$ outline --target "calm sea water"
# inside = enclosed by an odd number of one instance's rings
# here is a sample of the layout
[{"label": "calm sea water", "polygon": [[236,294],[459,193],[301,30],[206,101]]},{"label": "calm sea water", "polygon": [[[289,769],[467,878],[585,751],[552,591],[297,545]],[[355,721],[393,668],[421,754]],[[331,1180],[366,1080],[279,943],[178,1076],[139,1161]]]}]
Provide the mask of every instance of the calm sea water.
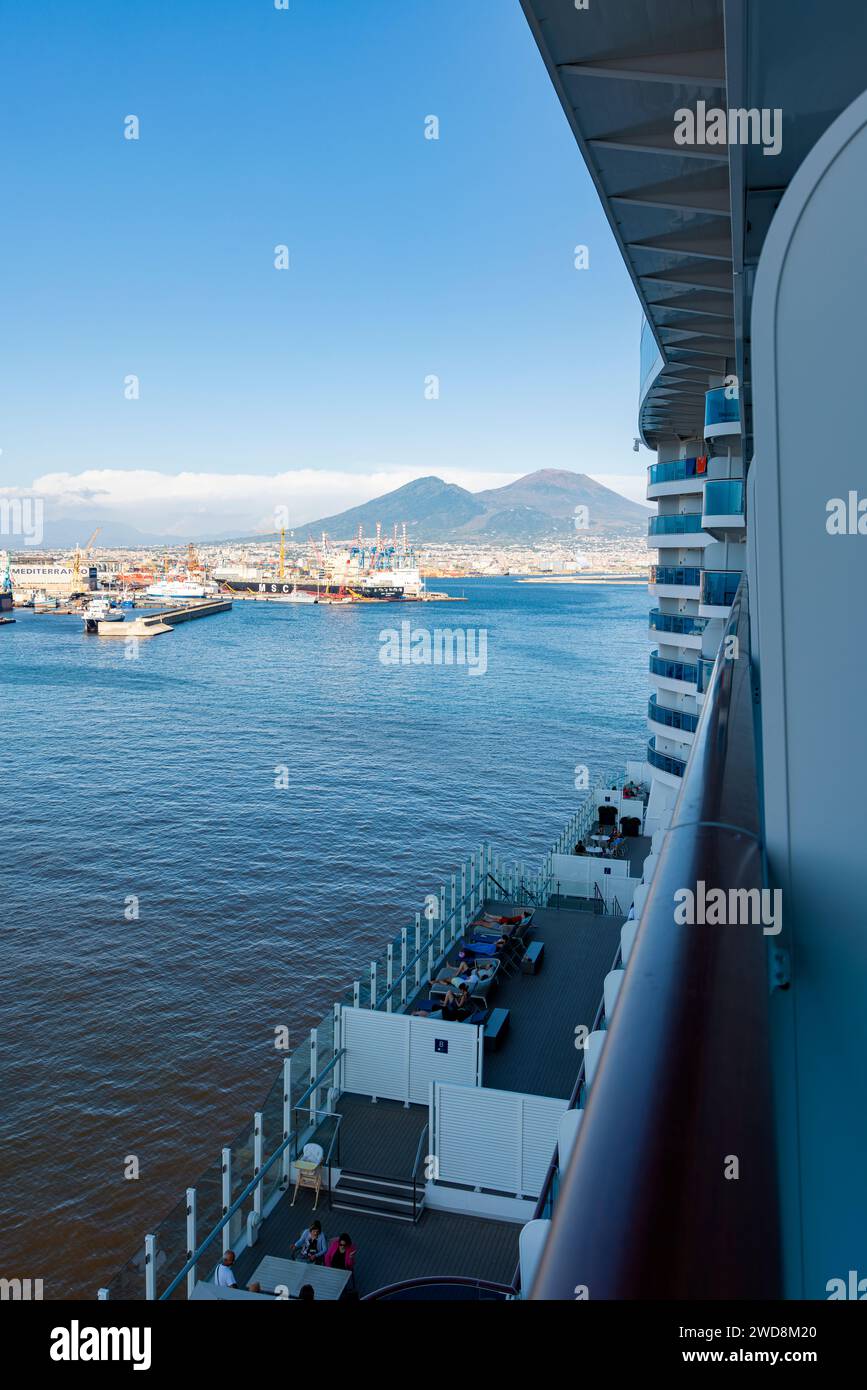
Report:
[{"label": "calm sea water", "polygon": [[[0,1008],[3,1106],[0,1172],[0,1275],[45,1279],[45,1298],[92,1297],[258,1107],[275,1075],[274,1026],[288,1023],[295,1044],[467,854],[486,838],[503,855],[536,863],[579,800],[573,784],[576,763],[600,772],[642,752],[646,690],[646,591],[643,587],[545,586],[500,579],[439,585],[467,603],[420,608],[291,608],[250,602],[141,644],[139,660],[125,660],[123,642],[84,636],[77,618],[24,613],[0,634],[3,751],[2,922],[4,971]],[[487,673],[474,678],[462,667],[382,665],[379,632],[406,619],[429,628],[463,626],[487,630]],[[138,1155],[141,1178],[124,1179],[124,1160]],[[275,789],[275,768],[289,767],[289,787]],[[139,920],[126,920],[125,904],[138,897]]]}]

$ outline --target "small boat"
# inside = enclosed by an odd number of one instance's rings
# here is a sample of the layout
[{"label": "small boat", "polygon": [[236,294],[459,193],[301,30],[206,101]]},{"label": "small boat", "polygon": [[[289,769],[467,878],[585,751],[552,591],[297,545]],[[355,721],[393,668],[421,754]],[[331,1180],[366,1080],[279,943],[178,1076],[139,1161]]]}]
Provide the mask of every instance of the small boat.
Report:
[{"label": "small boat", "polygon": [[117,606],[107,597],[96,597],[89,602],[82,612],[85,632],[97,632],[99,622],[124,622],[124,614],[121,608]]},{"label": "small boat", "polygon": [[318,596],[308,591],[298,590],[296,585],[289,593],[274,595],[272,601],[286,603],[309,604],[315,604],[321,601]]},{"label": "small boat", "polygon": [[49,595],[43,590],[34,594],[33,601],[33,608],[34,612],[51,612],[56,610],[59,606],[57,597],[53,595]]}]

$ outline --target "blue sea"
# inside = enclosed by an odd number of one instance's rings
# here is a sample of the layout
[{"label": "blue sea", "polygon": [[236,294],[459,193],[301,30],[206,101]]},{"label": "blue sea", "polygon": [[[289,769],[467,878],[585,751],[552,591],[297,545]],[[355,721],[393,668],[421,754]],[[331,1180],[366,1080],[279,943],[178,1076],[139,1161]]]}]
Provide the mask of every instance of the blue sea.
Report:
[{"label": "blue sea", "polygon": [[[464,602],[429,606],[297,607],[248,602],[142,643],[132,660],[122,640],[84,636],[79,618],[18,611],[16,624],[0,630],[3,754],[2,921],[5,988],[0,996],[2,1275],[45,1279],[45,1298],[92,1297],[260,1104],[275,1074],[274,1027],[286,1023],[296,1043],[468,853],[486,839],[503,856],[536,864],[579,802],[573,772],[579,763],[598,773],[642,755],[647,684],[647,593],[643,586],[529,584],[505,578],[436,583]],[[383,629],[412,626],[485,632],[487,670],[474,677],[467,666],[382,664]],[[123,1176],[130,1154],[141,1163],[137,1181]]]}]

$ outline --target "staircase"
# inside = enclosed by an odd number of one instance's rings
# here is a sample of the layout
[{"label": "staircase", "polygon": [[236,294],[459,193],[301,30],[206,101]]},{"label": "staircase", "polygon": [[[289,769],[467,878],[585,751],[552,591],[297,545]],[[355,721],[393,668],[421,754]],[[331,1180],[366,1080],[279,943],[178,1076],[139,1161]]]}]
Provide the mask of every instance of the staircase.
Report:
[{"label": "staircase", "polygon": [[424,1183],[417,1184],[415,1203],[413,1198],[414,1186],[412,1179],[386,1178],[354,1171],[343,1168],[331,1194],[331,1207],[335,1210],[351,1211],[398,1221],[413,1223],[420,1218],[424,1202]]}]

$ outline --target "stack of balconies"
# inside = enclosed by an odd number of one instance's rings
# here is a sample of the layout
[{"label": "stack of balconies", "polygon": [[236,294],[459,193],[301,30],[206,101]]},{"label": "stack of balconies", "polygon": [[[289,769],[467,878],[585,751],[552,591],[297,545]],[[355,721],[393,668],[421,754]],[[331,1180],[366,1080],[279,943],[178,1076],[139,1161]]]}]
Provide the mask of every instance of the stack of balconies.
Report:
[{"label": "stack of balconies", "polygon": [[655,601],[649,624],[653,645],[648,668],[653,692],[648,704],[648,762],[660,787],[655,801],[671,807],[691,749],[707,682],[744,565],[744,490],[738,401],[720,388],[707,392],[704,443],[696,440],[694,457],[661,458],[649,468],[647,496],[658,504],[658,513],[648,523],[648,545],[658,551],[658,563],[650,568],[650,593]]}]

